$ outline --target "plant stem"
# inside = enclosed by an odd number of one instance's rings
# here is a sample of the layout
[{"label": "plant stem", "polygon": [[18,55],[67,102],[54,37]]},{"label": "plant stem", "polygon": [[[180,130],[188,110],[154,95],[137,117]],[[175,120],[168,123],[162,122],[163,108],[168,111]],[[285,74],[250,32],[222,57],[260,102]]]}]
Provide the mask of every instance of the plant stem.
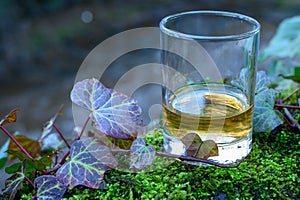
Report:
[{"label": "plant stem", "polygon": [[[223,168],[231,168],[238,167],[241,163],[243,161],[239,161],[235,163],[229,164],[223,164],[208,160],[199,158],[197,158],[189,156],[184,156],[173,154],[168,153],[164,152],[156,152],[157,157],[158,156],[165,157],[169,158],[178,159],[182,161],[190,161],[194,162],[203,163],[211,165],[216,166]],[[126,153],[130,153],[130,150],[122,149],[111,149],[112,153],[120,153],[118,152]]]},{"label": "plant stem", "polygon": [[290,122],[294,123],[291,125],[299,129],[300,131],[300,126],[298,122],[297,124],[297,122],[293,117],[287,108],[283,108],[283,109],[285,113],[285,114],[290,121]]},{"label": "plant stem", "polygon": [[36,200],[37,198],[37,194],[36,193],[32,196],[31,200]]},{"label": "plant stem", "polygon": [[276,107],[284,108],[295,109],[299,109],[300,111],[300,106],[287,105],[281,104],[275,104]]},{"label": "plant stem", "polygon": [[163,152],[156,152],[156,155],[164,157],[167,157],[181,160],[182,161],[189,161],[203,163],[211,165],[216,166],[223,168],[231,168],[238,167],[241,163],[243,161],[238,161],[237,163],[229,164],[223,164],[208,160],[199,158],[197,158],[189,156],[181,156],[173,154],[171,154]]},{"label": "plant stem", "polygon": [[59,165],[65,164],[64,163],[65,161],[70,154],[70,151],[68,151],[63,157],[59,163]]},{"label": "plant stem", "polygon": [[25,154],[29,159],[33,159],[32,157],[27,151],[15,138],[9,131],[2,126],[0,124],[0,129],[16,144],[23,154]]},{"label": "plant stem", "polygon": [[300,91],[300,87],[298,88],[287,96],[287,97],[282,100],[282,103],[286,102],[290,97],[299,91]]},{"label": "plant stem", "polygon": [[26,176],[24,177],[27,182],[34,188],[34,185],[30,179]]},{"label": "plant stem", "polygon": [[85,121],[81,131],[79,135],[76,139],[77,140],[79,140],[82,136],[84,132],[84,130],[85,130],[88,123],[90,119],[90,116],[88,116],[88,117]]},{"label": "plant stem", "polygon": [[61,166],[62,165],[58,164],[56,165],[52,168],[46,171],[48,175],[49,173],[50,175],[50,173],[58,170]]},{"label": "plant stem", "polygon": [[69,144],[63,135],[59,128],[53,123],[52,127],[53,125],[53,127],[57,132],[60,136],[61,138],[70,150],[70,145]]}]

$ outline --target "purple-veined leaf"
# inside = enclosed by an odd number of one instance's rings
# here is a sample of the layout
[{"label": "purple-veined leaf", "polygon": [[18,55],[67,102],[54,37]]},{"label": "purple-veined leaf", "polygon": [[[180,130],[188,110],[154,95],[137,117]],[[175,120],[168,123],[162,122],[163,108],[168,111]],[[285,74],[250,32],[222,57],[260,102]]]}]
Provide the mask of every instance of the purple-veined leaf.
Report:
[{"label": "purple-veined leaf", "polygon": [[21,186],[21,185],[25,178],[26,169],[26,165],[24,161],[23,163],[19,168],[17,172],[10,177],[5,181],[5,187],[2,191],[7,200],[12,200],[14,199],[17,192]]},{"label": "purple-veined leaf", "polygon": [[76,141],[71,145],[70,154],[70,160],[61,166],[61,168],[57,171],[56,175],[58,180],[62,183],[68,186],[70,189],[78,185],[82,185],[91,188],[99,189],[103,188],[104,184],[103,178],[105,171],[109,170],[117,166],[117,162],[111,153],[110,149],[106,146],[101,144],[99,140],[94,138],[83,138]]},{"label": "purple-veined leaf", "polygon": [[93,122],[93,126],[105,134],[114,138],[127,139],[135,135],[136,129],[136,123],[141,113],[141,108],[137,104],[135,100],[129,98],[125,95],[119,92],[106,88],[98,79],[92,78],[94,79],[86,79],[75,84],[71,92],[71,98],[72,102],[90,111]]},{"label": "purple-veined leaf", "polygon": [[40,200],[61,200],[67,188],[67,186],[59,182],[55,176],[49,175],[44,175],[39,177],[38,177],[34,180],[34,184],[37,191],[37,199]]},{"label": "purple-veined leaf", "polygon": [[156,153],[156,151],[153,145],[149,145],[147,146],[144,138],[136,138],[138,139],[134,140],[131,146],[130,151],[130,163],[131,167],[133,167],[137,169],[141,169],[152,164],[153,161]]},{"label": "purple-veined leaf", "polygon": [[276,94],[275,90],[271,89],[265,89],[257,94],[255,97],[254,114],[253,120],[254,126],[254,131],[257,132],[263,132],[270,131],[277,127],[278,126],[283,123],[283,121],[279,115],[278,115],[274,109],[274,106],[276,98]]}]

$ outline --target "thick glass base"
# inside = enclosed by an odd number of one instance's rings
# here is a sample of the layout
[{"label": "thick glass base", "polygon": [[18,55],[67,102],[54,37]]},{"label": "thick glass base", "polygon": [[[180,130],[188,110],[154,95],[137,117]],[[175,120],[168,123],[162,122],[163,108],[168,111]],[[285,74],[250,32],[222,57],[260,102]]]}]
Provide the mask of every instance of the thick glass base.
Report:
[{"label": "thick glass base", "polygon": [[[231,143],[225,145],[223,144],[219,145],[218,143],[218,147],[219,155],[217,156],[209,157],[208,160],[223,164],[228,164],[239,161],[246,157],[250,152],[252,147],[252,133],[250,133],[247,137],[241,140]],[[165,151],[172,154],[181,155],[187,155],[186,150],[186,146],[177,138],[169,134],[167,130],[164,130],[164,147]],[[196,162],[189,162],[191,161],[187,162],[187,163],[195,165],[203,165],[207,166],[207,164],[204,164]]]}]

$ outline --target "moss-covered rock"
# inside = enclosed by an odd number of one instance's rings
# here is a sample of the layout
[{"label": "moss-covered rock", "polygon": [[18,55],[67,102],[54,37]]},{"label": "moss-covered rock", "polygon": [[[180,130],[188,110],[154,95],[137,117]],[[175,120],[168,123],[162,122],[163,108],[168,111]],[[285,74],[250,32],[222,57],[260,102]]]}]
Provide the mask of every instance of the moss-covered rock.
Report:
[{"label": "moss-covered rock", "polygon": [[[129,173],[113,170],[106,173],[105,178],[107,185],[107,190],[96,190],[79,187],[72,189],[65,194],[65,200],[100,199],[204,199],[295,199],[300,198],[300,170],[299,166],[300,162],[300,134],[289,131],[285,131],[281,128],[269,133],[254,133],[253,138],[253,147],[251,152],[238,168],[224,168],[187,165],[176,161],[166,167],[151,172]],[[160,146],[159,142],[162,138],[159,132],[151,135],[146,141]],[[22,199],[28,199],[24,194]]]}]

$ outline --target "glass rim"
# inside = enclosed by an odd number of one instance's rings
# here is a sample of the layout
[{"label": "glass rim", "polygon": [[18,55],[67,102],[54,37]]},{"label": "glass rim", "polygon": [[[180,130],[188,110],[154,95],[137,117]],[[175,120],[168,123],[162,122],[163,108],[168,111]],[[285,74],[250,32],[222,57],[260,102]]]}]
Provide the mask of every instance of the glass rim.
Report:
[{"label": "glass rim", "polygon": [[[259,22],[253,18],[243,14],[231,12],[224,11],[208,10],[201,10],[197,11],[190,11],[173,14],[165,17],[160,21],[159,26],[161,31],[167,34],[175,37],[179,37],[188,39],[203,40],[238,40],[251,37],[252,36],[260,32],[260,27],[261,27]],[[187,15],[193,15],[214,16],[220,16],[226,18],[240,19],[241,20],[249,23],[253,25],[253,29],[249,30],[251,31],[246,31],[242,33],[229,35],[217,36],[203,35],[189,34],[174,30],[166,27],[167,23],[177,18],[182,16],[186,16]]]}]

